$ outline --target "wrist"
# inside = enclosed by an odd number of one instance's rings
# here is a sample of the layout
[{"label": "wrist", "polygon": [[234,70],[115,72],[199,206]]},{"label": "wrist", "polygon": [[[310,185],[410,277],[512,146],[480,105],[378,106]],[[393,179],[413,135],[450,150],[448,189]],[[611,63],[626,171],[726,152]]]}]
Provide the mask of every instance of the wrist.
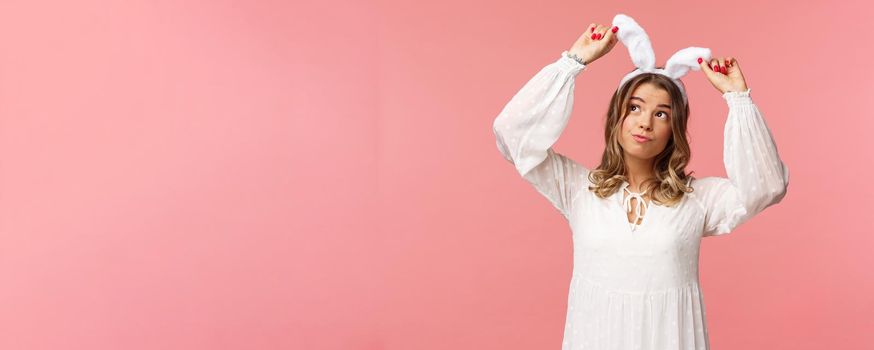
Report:
[{"label": "wrist", "polygon": [[746,105],[752,104],[752,100],[750,94],[751,89],[747,89],[743,91],[728,91],[724,92],[722,96],[727,103],[731,106],[735,106]]},{"label": "wrist", "polygon": [[563,51],[559,60],[555,63],[558,63],[560,68],[571,73],[575,75],[587,67],[586,65],[581,63],[572,57],[569,51]]},{"label": "wrist", "polygon": [[571,58],[575,60],[582,65],[586,65],[589,63],[590,63],[588,59],[585,59],[576,54],[575,52],[569,51],[569,52],[568,56]]},{"label": "wrist", "polygon": [[573,58],[582,64],[588,64],[592,63],[595,59],[595,57],[591,57],[591,55],[584,52],[578,47],[574,47],[565,51],[568,51],[568,56]]},{"label": "wrist", "polygon": [[747,92],[749,91],[749,89],[744,83],[744,85],[736,87],[732,87],[728,88],[721,92],[724,94],[734,92],[738,93]]}]

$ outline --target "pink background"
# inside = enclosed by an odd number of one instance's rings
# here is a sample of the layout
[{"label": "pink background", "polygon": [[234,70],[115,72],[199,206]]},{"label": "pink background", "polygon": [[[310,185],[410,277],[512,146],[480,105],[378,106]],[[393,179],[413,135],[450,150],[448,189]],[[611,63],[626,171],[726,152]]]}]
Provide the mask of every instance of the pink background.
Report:
[{"label": "pink background", "polygon": [[[513,94],[542,67],[556,60],[592,21],[608,24],[619,11],[636,18],[652,37],[658,65],[686,46],[709,46],[716,56],[736,56],[792,174],[787,198],[729,235],[704,239],[701,255],[701,276],[713,349],[871,349],[874,324],[872,229],[871,134],[874,130],[871,6],[858,2],[564,2],[159,1],[0,2],[0,303],[0,349],[560,349],[572,259],[570,231],[560,214],[518,176],[496,149],[490,123]],[[603,113],[620,77],[633,67],[622,44],[577,77],[575,115],[556,148],[587,166],[596,167],[602,148]],[[685,77],[692,105],[691,130],[695,176],[723,175],[722,132],[728,107],[699,71]]]}]

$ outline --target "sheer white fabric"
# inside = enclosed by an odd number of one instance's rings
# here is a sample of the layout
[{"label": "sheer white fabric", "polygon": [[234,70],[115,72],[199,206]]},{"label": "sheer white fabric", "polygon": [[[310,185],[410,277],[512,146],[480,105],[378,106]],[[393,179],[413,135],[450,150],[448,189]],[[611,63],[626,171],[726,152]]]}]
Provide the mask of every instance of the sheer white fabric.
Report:
[{"label": "sheer white fabric", "polygon": [[649,202],[641,224],[631,227],[623,195],[627,182],[611,197],[602,200],[587,189],[589,169],[551,149],[565,128],[572,111],[575,77],[587,67],[573,60],[565,50],[558,60],[544,67],[516,93],[494,121],[493,127],[499,152],[515,167],[516,171],[554,206],[567,220],[573,233],[574,265],[569,290],[567,315],[562,349],[638,349],[643,350],[686,349],[709,349],[703,298],[698,281],[698,256],[701,237],[728,233],[768,207],[781,201],[788,189],[789,171],[780,158],[769,129],[750,96],[750,90],[723,94],[730,111],[725,126],[724,161],[728,177],[688,178],[694,192],[685,195],[677,206],[668,207]]}]

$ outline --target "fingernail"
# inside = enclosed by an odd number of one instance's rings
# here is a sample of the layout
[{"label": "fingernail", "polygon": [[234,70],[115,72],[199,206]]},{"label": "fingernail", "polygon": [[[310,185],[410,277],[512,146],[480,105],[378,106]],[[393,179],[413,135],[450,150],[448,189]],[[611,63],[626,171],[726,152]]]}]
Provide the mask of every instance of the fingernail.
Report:
[{"label": "fingernail", "polygon": [[724,66],[722,66],[721,69],[724,74],[727,74],[727,68]]},{"label": "fingernail", "polygon": [[618,27],[616,26],[615,25],[612,29],[612,32],[615,33],[618,31]]},{"label": "fingernail", "polygon": [[590,31],[593,32],[594,32],[594,31],[596,27],[594,26],[590,28]]},{"label": "fingernail", "polygon": [[598,34],[594,33],[591,35],[591,39],[596,39],[597,37],[597,35]]},{"label": "fingernail", "polygon": [[697,60],[699,64],[703,62],[703,59],[699,57]]}]

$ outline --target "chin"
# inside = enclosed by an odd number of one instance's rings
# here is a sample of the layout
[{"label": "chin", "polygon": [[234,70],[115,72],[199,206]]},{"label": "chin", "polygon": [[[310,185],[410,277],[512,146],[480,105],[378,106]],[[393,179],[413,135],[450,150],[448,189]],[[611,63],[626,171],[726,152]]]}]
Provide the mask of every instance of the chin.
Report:
[{"label": "chin", "polygon": [[626,157],[630,157],[640,159],[644,159],[644,160],[653,158],[658,154],[651,154],[640,152],[642,151],[638,148],[640,147],[630,148],[623,146],[623,150],[625,154]]},{"label": "chin", "polygon": [[636,154],[632,152],[626,152],[626,156],[638,159],[647,160],[654,158],[654,156],[652,155],[644,155]]}]

